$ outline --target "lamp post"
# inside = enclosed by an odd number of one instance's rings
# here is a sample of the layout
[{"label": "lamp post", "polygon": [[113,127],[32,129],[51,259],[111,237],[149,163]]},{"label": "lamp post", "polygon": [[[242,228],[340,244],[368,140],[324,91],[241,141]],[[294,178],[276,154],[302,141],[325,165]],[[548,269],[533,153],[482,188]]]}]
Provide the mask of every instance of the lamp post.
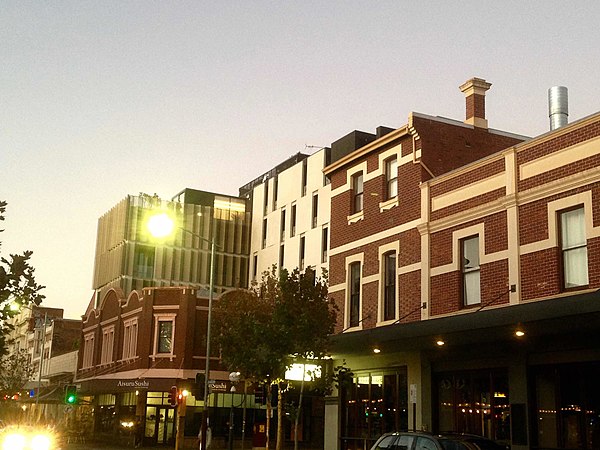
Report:
[{"label": "lamp post", "polygon": [[[206,440],[208,424],[208,400],[209,394],[208,390],[209,384],[210,357],[211,341],[211,330],[212,308],[214,284],[214,261],[216,244],[214,237],[208,239],[200,235],[182,227],[177,228],[192,235],[211,245],[209,276],[209,285],[208,310],[206,340],[206,355],[204,385],[204,407],[202,416],[201,431],[201,449],[206,449]],[[150,217],[148,221],[148,229],[153,236],[158,238],[165,237],[172,234],[174,227],[174,221],[165,213],[161,213]]]}]

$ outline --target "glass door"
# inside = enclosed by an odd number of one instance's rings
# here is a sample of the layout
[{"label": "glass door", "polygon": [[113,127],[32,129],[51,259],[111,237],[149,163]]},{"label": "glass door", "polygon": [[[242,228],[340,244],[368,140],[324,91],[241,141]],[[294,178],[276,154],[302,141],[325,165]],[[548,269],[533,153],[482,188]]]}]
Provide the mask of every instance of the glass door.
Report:
[{"label": "glass door", "polygon": [[147,443],[155,445],[168,444],[172,442],[174,437],[174,425],[175,409],[167,407],[155,406],[146,406],[146,416],[144,432],[145,440]]}]

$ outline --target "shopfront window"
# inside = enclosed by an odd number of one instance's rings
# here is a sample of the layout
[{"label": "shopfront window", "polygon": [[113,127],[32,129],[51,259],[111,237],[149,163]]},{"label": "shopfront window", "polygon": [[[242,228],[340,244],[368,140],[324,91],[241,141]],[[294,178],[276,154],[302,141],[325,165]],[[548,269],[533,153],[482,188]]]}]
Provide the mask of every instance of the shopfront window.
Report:
[{"label": "shopfront window", "polygon": [[600,363],[590,363],[578,365],[571,365],[545,366],[536,368],[534,376],[535,390],[535,415],[533,437],[535,441],[533,447],[538,448],[571,449],[595,449],[600,448],[600,387],[598,383],[600,376]]},{"label": "shopfront window", "polygon": [[370,448],[381,435],[389,431],[408,430],[407,376],[405,367],[391,373],[370,373],[360,374],[353,379],[351,383],[342,390],[342,441],[344,450]]},{"label": "shopfront window", "polygon": [[442,373],[436,375],[437,395],[437,422],[435,429],[439,432],[453,432],[474,434],[484,436],[496,441],[510,441],[510,405],[508,393],[508,378],[505,371],[477,371]]}]

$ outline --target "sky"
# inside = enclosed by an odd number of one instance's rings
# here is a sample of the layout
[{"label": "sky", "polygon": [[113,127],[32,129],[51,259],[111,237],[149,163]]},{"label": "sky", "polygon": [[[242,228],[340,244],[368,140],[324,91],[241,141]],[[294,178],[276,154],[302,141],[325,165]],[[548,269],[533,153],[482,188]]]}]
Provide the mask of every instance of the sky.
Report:
[{"label": "sky", "polygon": [[493,83],[485,99],[489,127],[533,137],[549,130],[547,89],[560,84],[569,88],[569,122],[600,111],[600,2],[446,1],[293,1],[225,0],[213,1],[78,1],[1,0],[0,7],[0,199],[9,202],[1,236],[0,256],[31,250],[37,281],[46,286],[44,305],[64,308],[66,318],[80,318],[91,299],[97,219],[123,198],[143,192],[169,198],[187,187],[237,196],[238,188],[294,154],[325,146],[356,129],[371,132],[378,126],[401,127],[412,111],[464,120],[466,103],[458,87],[474,75]]}]

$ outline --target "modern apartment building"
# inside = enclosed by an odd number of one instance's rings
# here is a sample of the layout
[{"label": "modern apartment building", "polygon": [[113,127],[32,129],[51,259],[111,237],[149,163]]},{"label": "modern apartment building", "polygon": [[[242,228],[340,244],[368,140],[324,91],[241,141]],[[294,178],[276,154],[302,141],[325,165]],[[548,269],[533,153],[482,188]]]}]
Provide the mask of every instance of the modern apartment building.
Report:
[{"label": "modern apartment building", "polygon": [[[218,294],[231,287],[245,287],[247,283],[250,222],[250,215],[244,199],[191,189],[185,189],[168,201],[162,200],[155,196],[144,195],[128,196],[116,205],[99,219],[93,282],[97,307],[106,292],[112,288],[121,289],[126,296],[132,291],[154,286],[184,286],[208,289],[210,278],[209,268],[211,248],[210,241],[215,239],[215,290]],[[173,235],[160,241],[151,236],[147,229],[147,221],[151,215],[165,211],[171,215],[176,224]]]},{"label": "modern apartment building", "polygon": [[297,268],[302,271],[308,267],[314,268],[319,276],[328,267],[330,186],[322,171],[329,161],[329,149],[324,147],[311,155],[298,153],[264,174],[240,188],[240,197],[248,198],[252,212],[252,229],[250,255],[250,281],[259,281],[263,272],[268,271],[274,266],[291,270]]},{"label": "modern apartment building", "polygon": [[545,448],[597,448],[600,389],[596,381],[600,373],[600,296],[600,220],[600,113],[530,139],[488,128],[485,113],[485,91],[491,86],[483,80],[471,79],[460,88],[466,95],[466,118],[464,122],[412,113],[406,125],[364,145],[324,169],[331,181],[330,291],[341,312],[335,338],[335,361],[345,361],[354,373],[352,382],[327,400],[325,448],[366,449],[383,432],[398,429],[421,429],[481,434],[508,444],[514,449]]}]

